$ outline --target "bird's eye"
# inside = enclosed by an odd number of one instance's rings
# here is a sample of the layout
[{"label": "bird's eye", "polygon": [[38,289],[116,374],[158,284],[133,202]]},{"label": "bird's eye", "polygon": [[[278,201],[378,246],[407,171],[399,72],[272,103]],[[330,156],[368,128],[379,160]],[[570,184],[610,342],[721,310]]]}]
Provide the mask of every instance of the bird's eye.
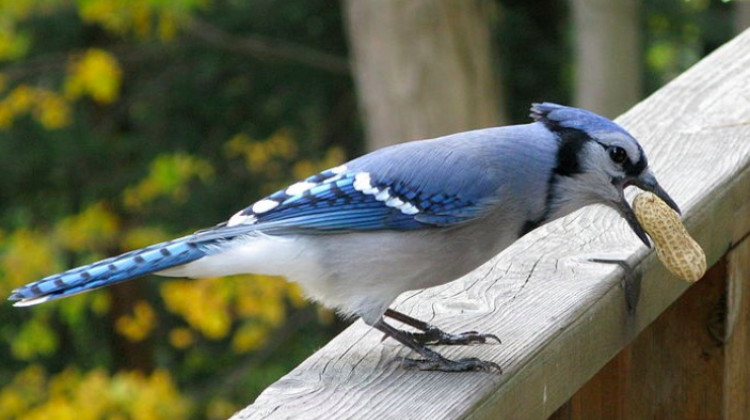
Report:
[{"label": "bird's eye", "polygon": [[609,155],[613,162],[617,163],[618,164],[622,164],[627,158],[627,154],[623,148],[615,146],[609,148]]}]

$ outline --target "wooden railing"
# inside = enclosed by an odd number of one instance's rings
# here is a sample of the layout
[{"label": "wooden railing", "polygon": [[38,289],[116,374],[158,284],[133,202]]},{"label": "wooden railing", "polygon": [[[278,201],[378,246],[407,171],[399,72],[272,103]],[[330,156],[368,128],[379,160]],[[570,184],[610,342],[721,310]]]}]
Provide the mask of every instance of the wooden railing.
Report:
[{"label": "wooden railing", "polygon": [[[477,330],[497,334],[504,343],[439,348],[448,358],[477,357],[500,363],[505,373],[442,373],[405,370],[392,360],[411,354],[407,349],[358,321],[267,390],[251,405],[235,415],[234,419],[282,418],[431,419],[560,419],[675,418],[684,419],[750,418],[750,166],[750,32],[743,33],[616,120],[640,140],[661,183],[682,208],[685,225],[705,250],[711,271],[693,287],[669,274],[615,213],[602,207],[592,207],[534,231],[492,260],[465,277],[444,286],[405,294],[396,303],[398,310],[432,322],[449,331]],[[633,269],[627,272],[617,265],[591,262],[592,258],[623,260]]]}]

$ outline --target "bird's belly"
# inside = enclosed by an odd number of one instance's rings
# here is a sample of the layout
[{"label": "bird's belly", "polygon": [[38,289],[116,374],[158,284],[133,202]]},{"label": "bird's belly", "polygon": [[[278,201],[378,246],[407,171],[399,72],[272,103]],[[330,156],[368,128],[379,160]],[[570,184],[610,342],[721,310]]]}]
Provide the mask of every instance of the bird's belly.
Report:
[{"label": "bird's belly", "polygon": [[335,308],[346,314],[362,316],[366,322],[375,322],[399,294],[406,291],[431,287],[452,281],[468,273],[494,256],[515,240],[500,232],[476,236],[447,234],[441,229],[413,232],[392,232],[350,233],[344,236],[334,235],[312,236],[303,240],[315,241],[305,248],[315,250],[316,270],[298,271],[287,276],[290,280],[299,283],[309,296],[327,306]]},{"label": "bird's belly", "polygon": [[289,237],[258,234],[213,250],[211,255],[160,274],[193,277],[204,277],[248,273],[281,275],[301,286],[306,296],[344,314],[361,316],[368,323],[375,322],[399,294],[406,291],[436,286],[459,278],[490,259],[513,241],[516,237],[502,231],[492,231],[484,228],[480,231],[471,231],[472,227],[467,225],[467,232],[449,231],[456,228],[422,230],[409,232],[395,232],[391,231],[324,235],[304,235]]}]

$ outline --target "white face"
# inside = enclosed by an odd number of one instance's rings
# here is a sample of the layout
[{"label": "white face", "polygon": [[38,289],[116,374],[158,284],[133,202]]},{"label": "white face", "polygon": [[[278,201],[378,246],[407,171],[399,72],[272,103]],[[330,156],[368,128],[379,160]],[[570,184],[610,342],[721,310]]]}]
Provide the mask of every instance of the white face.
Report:
[{"label": "white face", "polygon": [[532,105],[531,114],[535,121],[542,123],[551,132],[557,135],[561,142],[558,152],[558,165],[551,179],[546,208],[545,221],[556,219],[589,204],[600,203],[615,208],[626,220],[634,231],[645,244],[649,244],[645,231],[639,225],[631,208],[624,198],[623,189],[631,185],[653,192],[679,213],[678,206],[661,187],[648,167],[647,160],[638,142],[621,127],[610,120],[586,110],[549,103],[538,103]]},{"label": "white face", "polygon": [[597,157],[592,156],[589,158],[596,160],[589,169],[595,169],[597,166],[608,173],[613,178],[618,178],[623,179],[629,177],[636,177],[646,168],[645,157],[636,141],[631,137],[624,133],[617,131],[610,131],[603,133],[595,133],[594,139],[599,145],[599,151],[593,150],[588,150]]},{"label": "white face", "polygon": [[642,152],[635,140],[623,133],[612,131],[604,133],[597,133],[598,137],[592,137],[594,141],[587,141],[578,154],[578,159],[582,172],[569,177],[560,177],[555,185],[557,201],[553,204],[553,213],[555,217],[560,217],[586,205],[600,203],[621,210],[624,199],[623,189],[642,173],[648,172]]},{"label": "white face", "polygon": [[581,181],[585,183],[585,187],[604,201],[620,201],[622,197],[622,189],[627,185],[627,181],[638,176],[642,172],[648,170],[644,163],[642,168],[637,164],[641,159],[641,152],[637,145],[630,139],[607,139],[606,143],[600,139],[587,143],[579,157],[584,173],[579,176]]},{"label": "white face", "polygon": [[599,199],[607,201],[614,201],[619,200],[621,193],[612,180],[624,177],[625,174],[622,166],[612,161],[607,150],[600,145],[594,142],[587,143],[581,156],[580,162],[584,172],[576,176],[581,192],[588,191],[592,199]]}]

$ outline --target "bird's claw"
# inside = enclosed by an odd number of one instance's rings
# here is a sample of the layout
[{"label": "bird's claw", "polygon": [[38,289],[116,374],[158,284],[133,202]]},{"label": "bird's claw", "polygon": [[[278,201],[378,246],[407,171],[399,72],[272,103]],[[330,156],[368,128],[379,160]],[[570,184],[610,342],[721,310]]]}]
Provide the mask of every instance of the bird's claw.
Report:
[{"label": "bird's claw", "polygon": [[496,363],[475,358],[467,358],[456,360],[452,360],[444,358],[432,359],[420,359],[402,358],[402,364],[405,368],[426,371],[459,372],[478,371],[490,372],[495,371],[502,373],[501,367]]},{"label": "bird's claw", "polygon": [[454,334],[447,333],[437,328],[432,328],[424,332],[410,334],[419,344],[440,345],[458,345],[481,344],[486,343],[489,339],[501,344],[501,340],[494,334],[481,334],[476,331],[470,331]]},{"label": "bird's claw", "polygon": [[[487,333],[483,334],[479,333],[476,331],[470,331],[449,336],[457,338],[455,344],[460,344],[487,343],[488,339],[495,340],[498,345],[502,343],[500,339],[496,335]],[[446,344],[454,344],[453,342]]]}]

